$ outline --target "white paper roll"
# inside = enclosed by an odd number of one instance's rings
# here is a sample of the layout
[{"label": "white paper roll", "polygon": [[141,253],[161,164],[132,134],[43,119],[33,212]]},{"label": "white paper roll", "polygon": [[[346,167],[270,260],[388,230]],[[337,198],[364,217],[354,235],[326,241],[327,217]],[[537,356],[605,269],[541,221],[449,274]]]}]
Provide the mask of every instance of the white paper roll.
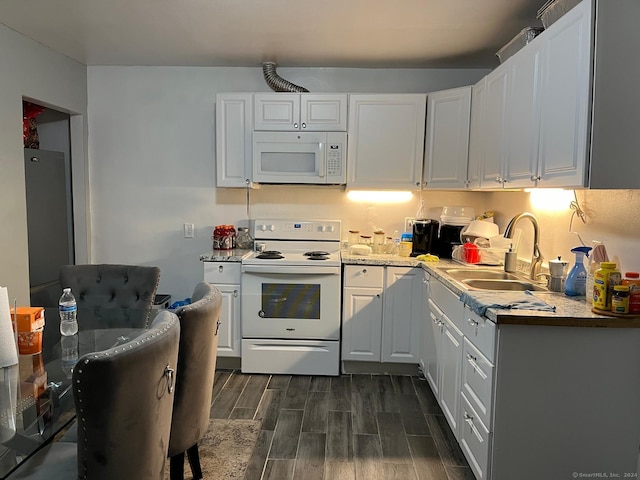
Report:
[{"label": "white paper roll", "polygon": [[17,350],[13,330],[8,295],[8,291],[6,287],[0,287],[0,367],[5,367],[17,364],[18,362]]}]

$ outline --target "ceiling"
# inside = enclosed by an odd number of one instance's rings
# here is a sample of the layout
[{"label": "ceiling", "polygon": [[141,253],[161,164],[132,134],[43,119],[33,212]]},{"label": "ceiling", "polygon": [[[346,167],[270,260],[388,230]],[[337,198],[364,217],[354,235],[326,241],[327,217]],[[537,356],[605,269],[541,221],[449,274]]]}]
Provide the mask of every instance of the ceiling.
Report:
[{"label": "ceiling", "polygon": [[541,25],[535,14],[545,0],[122,0],[1,0],[0,18],[6,26],[86,65],[229,66],[260,66],[263,61],[273,61],[283,67],[429,68],[492,68],[497,65],[496,52],[524,27]]}]

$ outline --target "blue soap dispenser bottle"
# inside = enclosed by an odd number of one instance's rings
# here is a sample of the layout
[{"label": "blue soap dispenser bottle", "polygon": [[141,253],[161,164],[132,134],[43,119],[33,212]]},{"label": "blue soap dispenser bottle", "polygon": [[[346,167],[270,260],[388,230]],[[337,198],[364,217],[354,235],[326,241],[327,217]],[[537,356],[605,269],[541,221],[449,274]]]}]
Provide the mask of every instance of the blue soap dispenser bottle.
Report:
[{"label": "blue soap dispenser bottle", "polygon": [[567,296],[584,296],[586,293],[586,286],[587,272],[583,263],[583,259],[585,255],[588,257],[589,251],[593,248],[585,246],[578,247],[575,247],[570,251],[575,254],[575,263],[566,279],[565,284],[564,291]]}]

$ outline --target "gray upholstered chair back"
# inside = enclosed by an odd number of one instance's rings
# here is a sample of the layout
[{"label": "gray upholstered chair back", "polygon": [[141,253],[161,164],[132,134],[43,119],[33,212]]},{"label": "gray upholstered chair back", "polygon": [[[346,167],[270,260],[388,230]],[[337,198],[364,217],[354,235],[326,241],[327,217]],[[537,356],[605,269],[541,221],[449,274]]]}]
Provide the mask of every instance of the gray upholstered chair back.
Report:
[{"label": "gray upholstered chair back", "polygon": [[218,327],[222,304],[222,294],[216,287],[205,282],[200,282],[193,291],[191,304],[180,308],[176,312],[181,324],[180,346],[174,405],[168,456],[173,457],[186,451],[198,443],[209,427],[213,383],[214,381],[218,340]]},{"label": "gray upholstered chair back", "polygon": [[174,393],[175,372],[177,368],[180,328],[177,316],[169,311],[162,311],[156,317],[150,329],[132,341],[111,349],[86,355],[80,358],[73,372],[73,393],[76,405],[78,428],[78,478],[94,480],[133,479],[164,479],[166,456],[169,440]]},{"label": "gray upholstered chair back", "polygon": [[[62,266],[60,272],[60,283],[62,288],[70,287],[78,305],[78,321],[80,328],[135,327],[147,327],[160,276],[160,271],[159,267],[122,265],[97,264],[95,265],[70,265]],[[101,315],[102,310],[109,310],[109,314]],[[114,314],[112,310],[117,310],[119,314]],[[84,320],[92,324],[83,323]]]}]

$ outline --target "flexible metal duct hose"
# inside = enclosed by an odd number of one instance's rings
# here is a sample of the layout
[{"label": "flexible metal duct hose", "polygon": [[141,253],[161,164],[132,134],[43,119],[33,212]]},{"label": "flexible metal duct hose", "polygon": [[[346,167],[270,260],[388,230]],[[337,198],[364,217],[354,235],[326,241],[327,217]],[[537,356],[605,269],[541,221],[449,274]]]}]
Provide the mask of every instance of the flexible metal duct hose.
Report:
[{"label": "flexible metal duct hose", "polygon": [[266,82],[273,91],[278,92],[309,92],[309,90],[303,87],[294,84],[284,79],[278,75],[276,71],[277,65],[273,62],[263,62],[263,73]]}]

